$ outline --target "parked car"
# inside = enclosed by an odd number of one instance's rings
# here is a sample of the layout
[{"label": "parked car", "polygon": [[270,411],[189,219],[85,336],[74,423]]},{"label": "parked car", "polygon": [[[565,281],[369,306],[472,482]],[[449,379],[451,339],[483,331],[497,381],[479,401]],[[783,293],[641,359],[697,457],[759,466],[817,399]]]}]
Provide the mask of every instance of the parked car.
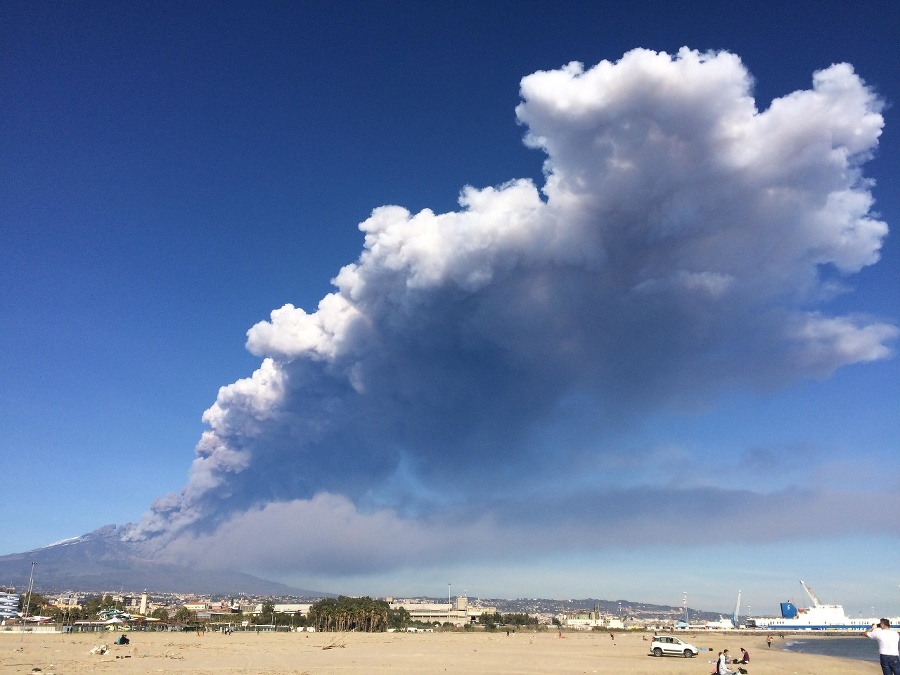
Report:
[{"label": "parked car", "polygon": [[686,658],[691,658],[696,656],[700,652],[696,647],[683,641],[679,638],[669,635],[656,635],[651,645],[651,655],[659,657],[665,655],[669,655],[682,656]]}]

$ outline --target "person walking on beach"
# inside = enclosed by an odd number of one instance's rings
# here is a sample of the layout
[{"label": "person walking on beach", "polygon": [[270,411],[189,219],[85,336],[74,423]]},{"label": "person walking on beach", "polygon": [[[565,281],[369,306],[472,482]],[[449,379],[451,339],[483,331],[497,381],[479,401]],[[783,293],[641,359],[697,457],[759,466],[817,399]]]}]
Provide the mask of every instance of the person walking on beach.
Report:
[{"label": "person walking on beach", "polygon": [[865,634],[869,638],[877,640],[879,645],[880,663],[883,675],[900,675],[900,633],[891,629],[889,620],[883,617],[878,624],[871,627]]},{"label": "person walking on beach", "polygon": [[766,639],[766,643],[768,648],[770,649],[773,641],[773,637],[770,635],[768,635]]}]

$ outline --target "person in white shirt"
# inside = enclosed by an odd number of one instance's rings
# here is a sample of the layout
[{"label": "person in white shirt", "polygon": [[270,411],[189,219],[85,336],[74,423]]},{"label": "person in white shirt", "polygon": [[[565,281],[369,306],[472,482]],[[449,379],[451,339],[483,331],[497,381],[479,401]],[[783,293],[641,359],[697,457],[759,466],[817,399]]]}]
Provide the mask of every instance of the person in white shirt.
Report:
[{"label": "person in white shirt", "polygon": [[733,671],[728,668],[729,658],[729,653],[727,649],[719,654],[716,669],[717,675],[735,675],[734,671]]},{"label": "person in white shirt", "polygon": [[879,645],[880,663],[883,675],[900,675],[900,633],[891,629],[889,620],[882,617],[878,625],[874,625],[864,634],[869,638],[877,640]]}]

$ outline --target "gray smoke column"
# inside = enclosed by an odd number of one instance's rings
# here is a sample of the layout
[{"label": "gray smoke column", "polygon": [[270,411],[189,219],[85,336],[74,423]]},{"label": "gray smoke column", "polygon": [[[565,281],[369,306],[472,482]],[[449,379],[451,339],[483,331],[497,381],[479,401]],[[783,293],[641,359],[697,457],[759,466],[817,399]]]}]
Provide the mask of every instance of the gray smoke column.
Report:
[{"label": "gray smoke column", "polygon": [[[399,206],[379,206],[361,225],[366,244],[358,260],[338,271],[332,291],[311,311],[285,304],[248,331],[247,348],[263,360],[252,376],[224,387],[203,418],[207,424],[182,493],[161,498],[130,535],[134,539],[158,538],[183,553],[200,544],[225,556],[216,543],[279,523],[276,538],[303,540],[296,549],[333,552],[350,570],[386,568],[397,562],[388,553],[372,555],[375,536],[430,546],[441,536],[464,547],[516,529],[512,513],[541,491],[572,477],[566,448],[548,442],[563,427],[575,446],[612,454],[602,439],[660,408],[708,406],[723,387],[771,389],[804,378],[827,376],[841,366],[885,358],[898,329],[863,316],[830,316],[818,308],[844,288],[844,278],[876,262],[888,226],[871,215],[873,199],[860,167],[874,152],[882,129],[881,102],[846,63],[815,72],[810,90],[794,91],[759,112],[751,94],[752,79],[736,55],[699,52],[684,48],[674,55],[639,49],[587,69],[578,63],[524,77],[516,116],[527,127],[526,144],[546,153],[543,188],[523,179],[484,189],[464,187],[458,212],[410,212]],[[566,541],[567,524],[556,523],[554,538]],[[335,535],[304,524],[316,519]],[[527,515],[540,527],[540,508]],[[664,490],[665,499],[678,502],[677,492]]]}]

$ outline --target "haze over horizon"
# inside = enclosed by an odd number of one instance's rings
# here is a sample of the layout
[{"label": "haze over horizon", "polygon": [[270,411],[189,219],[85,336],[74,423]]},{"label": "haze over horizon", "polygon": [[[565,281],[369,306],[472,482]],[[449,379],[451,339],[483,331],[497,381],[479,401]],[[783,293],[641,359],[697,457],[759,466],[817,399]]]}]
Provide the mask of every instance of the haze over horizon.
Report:
[{"label": "haze over horizon", "polygon": [[772,3],[752,3],[724,18],[716,3],[674,4],[662,15],[649,4],[611,15],[612,4],[487,3],[475,17],[443,4],[359,2],[347,13],[324,7],[10,4],[4,9],[0,157],[4,180],[0,245],[3,455],[20,498],[0,505],[4,526],[0,556],[91,531],[107,522],[128,523],[128,538],[182,565],[219,565],[291,585],[351,594],[440,596],[447,588],[481,597],[604,597],[678,606],[685,591],[692,606],[729,611],[739,588],[754,613],[771,614],[807,580],[823,602],[843,603],[850,613],[900,615],[900,577],[886,564],[900,553],[898,328],[900,247],[890,231],[900,208],[897,64],[888,30],[900,16],[896,2],[826,3],[816,16]]}]

